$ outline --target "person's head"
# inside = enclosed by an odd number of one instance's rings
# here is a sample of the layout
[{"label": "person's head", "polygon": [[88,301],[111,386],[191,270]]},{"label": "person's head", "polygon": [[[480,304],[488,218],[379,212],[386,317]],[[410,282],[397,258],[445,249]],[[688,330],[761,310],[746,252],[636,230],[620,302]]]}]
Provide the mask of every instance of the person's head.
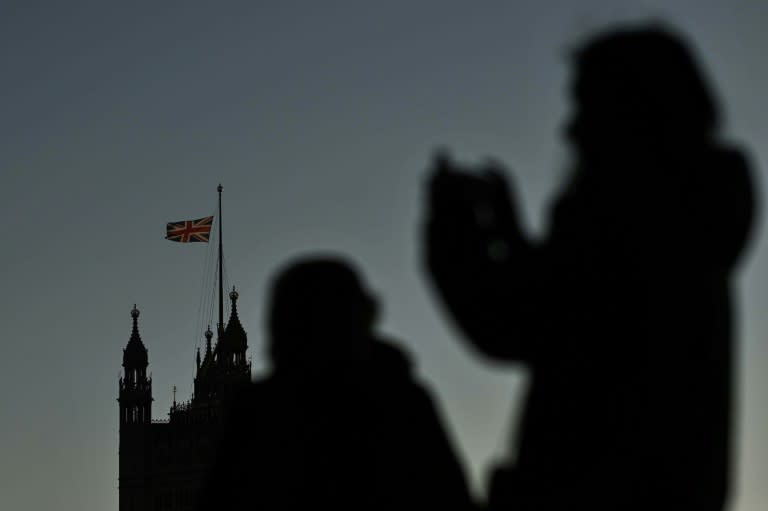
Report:
[{"label": "person's head", "polygon": [[377,303],[364,287],[357,271],[351,263],[338,256],[311,256],[294,260],[283,267],[272,281],[270,301],[267,314],[269,355],[275,368],[302,365],[307,361],[323,365],[356,358],[366,349],[365,342],[371,337],[377,313]]},{"label": "person's head", "polygon": [[688,147],[708,144],[716,134],[720,122],[716,103],[702,73],[681,37],[658,25],[644,25],[606,31],[589,40],[574,52],[572,93],[574,105],[574,112],[566,134],[575,148],[579,159],[591,161],[615,157],[632,158],[649,151],[676,152]]}]

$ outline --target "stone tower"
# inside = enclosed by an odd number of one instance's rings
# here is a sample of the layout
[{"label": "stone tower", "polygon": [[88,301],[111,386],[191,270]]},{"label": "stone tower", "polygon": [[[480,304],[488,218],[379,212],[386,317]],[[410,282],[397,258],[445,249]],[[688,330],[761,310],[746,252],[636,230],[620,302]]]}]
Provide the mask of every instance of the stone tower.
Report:
[{"label": "stone tower", "polygon": [[205,333],[206,343],[204,358],[197,354],[197,369],[194,381],[194,393],[189,401],[176,402],[175,395],[167,420],[151,418],[152,397],[151,379],[147,377],[148,355],[138,331],[139,312],[135,306],[131,313],[133,320],[133,329],[129,342],[123,352],[123,375],[119,380],[120,441],[119,466],[119,511],[192,511],[195,507],[199,493],[206,483],[217,455],[217,450],[222,438],[226,404],[239,390],[249,385],[251,380],[251,364],[246,360],[247,336],[237,312],[238,293],[233,289],[229,296],[231,303],[231,314],[225,327],[219,329],[217,344],[212,345],[213,333],[209,327]]},{"label": "stone tower", "polygon": [[133,322],[132,332],[127,345],[123,352],[123,375],[119,380],[119,434],[120,438],[119,449],[119,479],[120,511],[137,511],[150,509],[148,471],[150,463],[150,444],[149,440],[151,423],[152,386],[151,378],[147,378],[148,352],[141,339],[138,328],[139,311],[134,304],[131,314]]}]

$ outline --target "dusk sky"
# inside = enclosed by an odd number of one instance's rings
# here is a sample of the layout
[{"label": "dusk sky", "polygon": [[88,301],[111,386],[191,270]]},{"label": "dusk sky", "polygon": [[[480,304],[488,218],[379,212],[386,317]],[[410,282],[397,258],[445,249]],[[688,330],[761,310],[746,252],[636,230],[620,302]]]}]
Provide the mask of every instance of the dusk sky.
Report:
[{"label": "dusk sky", "polygon": [[[153,417],[166,418],[175,384],[179,401],[190,398],[196,346],[203,340],[199,312],[206,244],[176,244],[164,240],[165,222],[212,215],[219,181],[224,185],[224,228],[228,283],[238,285],[240,318],[246,329],[256,375],[264,373],[262,320],[267,282],[275,269],[292,256],[321,250],[346,254],[360,265],[369,286],[384,302],[381,331],[400,340],[416,361],[420,378],[432,388],[478,493],[482,494],[489,466],[507,451],[527,377],[523,366],[491,366],[467,349],[440,311],[419,263],[424,178],[434,149],[448,146],[459,160],[473,163],[491,155],[505,162],[516,184],[532,235],[546,234],[548,206],[567,167],[569,155],[560,130],[568,116],[568,50],[595,31],[618,21],[665,20],[688,36],[719,95],[725,114],[725,136],[749,152],[760,196],[768,196],[763,171],[768,163],[768,1],[657,0],[457,1],[152,2],[4,0],[0,5],[0,212],[4,224],[0,266],[3,354],[0,360],[0,510],[118,510],[118,373],[131,327],[130,309],[136,302],[153,378]],[[761,220],[736,280],[739,326],[734,511],[762,511],[768,498],[768,249]]]}]

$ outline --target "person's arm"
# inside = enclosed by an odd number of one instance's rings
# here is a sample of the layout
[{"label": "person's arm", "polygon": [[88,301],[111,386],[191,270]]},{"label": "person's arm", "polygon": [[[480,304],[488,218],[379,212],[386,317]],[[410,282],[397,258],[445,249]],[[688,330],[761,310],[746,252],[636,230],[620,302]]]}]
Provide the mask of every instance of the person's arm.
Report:
[{"label": "person's arm", "polygon": [[442,162],[443,168],[438,168],[430,183],[428,213],[425,235],[426,267],[441,301],[459,328],[474,347],[489,358],[511,361],[528,361],[534,359],[548,328],[544,305],[548,277],[546,254],[526,240],[521,232],[506,182],[497,174],[481,178],[445,169],[446,163]]}]

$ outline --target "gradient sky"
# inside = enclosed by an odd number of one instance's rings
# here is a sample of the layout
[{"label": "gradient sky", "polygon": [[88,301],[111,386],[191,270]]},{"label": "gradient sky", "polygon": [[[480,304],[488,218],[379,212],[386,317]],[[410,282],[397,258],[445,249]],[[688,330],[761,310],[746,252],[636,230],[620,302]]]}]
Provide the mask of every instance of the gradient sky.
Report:
[{"label": "gradient sky", "polygon": [[[437,308],[419,266],[419,227],[424,172],[434,147],[449,146],[458,158],[472,163],[492,154],[506,162],[514,175],[532,233],[545,232],[547,206],[569,157],[559,131],[568,114],[567,49],[595,29],[619,20],[659,18],[675,24],[691,37],[724,103],[728,138],[749,149],[759,182],[768,157],[767,1],[547,1],[225,2],[7,1],[0,3],[0,210],[4,225],[0,267],[3,355],[0,359],[0,506],[1,510],[117,510],[117,380],[134,301],[141,310],[140,327],[154,379],[154,417],[165,418],[175,384],[180,398],[189,398],[196,345],[201,338],[198,316],[206,245],[175,245],[163,239],[165,222],[212,214],[219,180],[225,186],[225,244],[229,279],[240,291],[239,306],[255,367],[262,372],[262,313],[266,283],[273,270],[292,255],[320,249],[343,252],[358,261],[372,287],[385,302],[382,330],[402,340],[418,361],[418,372],[438,395],[447,423],[479,489],[490,462],[503,451],[527,377],[522,367],[490,367],[464,347]],[[768,252],[759,231],[738,280],[741,330],[735,511],[761,511],[768,500],[768,370]]]}]

